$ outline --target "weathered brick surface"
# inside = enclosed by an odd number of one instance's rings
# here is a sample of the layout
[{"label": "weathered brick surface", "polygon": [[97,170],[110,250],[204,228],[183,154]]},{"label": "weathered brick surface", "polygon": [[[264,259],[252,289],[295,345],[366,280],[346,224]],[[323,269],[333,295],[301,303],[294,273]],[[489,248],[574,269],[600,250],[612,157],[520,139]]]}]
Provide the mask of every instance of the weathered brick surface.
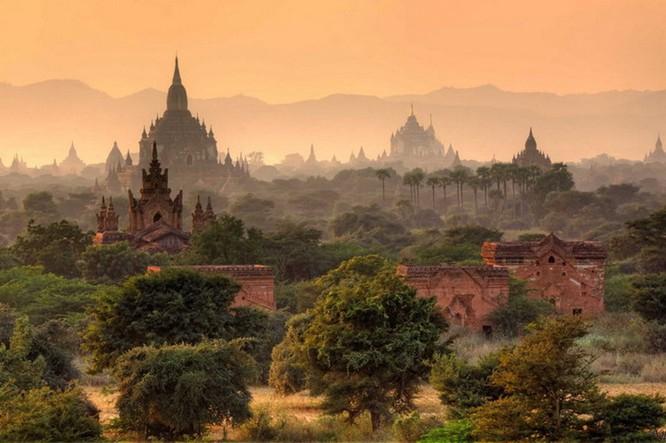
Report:
[{"label": "weathered brick surface", "polygon": [[494,267],[508,270],[516,277],[527,281],[531,296],[549,301],[553,304],[558,312],[565,314],[580,314],[586,316],[594,316],[604,311],[604,277],[605,262],[607,254],[601,243],[588,241],[565,241],[552,234],[541,241],[535,242],[486,242],[482,247],[482,256],[486,264]]},{"label": "weathered brick surface", "polygon": [[[217,273],[228,277],[238,283],[241,287],[234,300],[233,306],[243,306],[256,307],[271,310],[276,310],[276,304],[274,294],[274,275],[271,267],[260,265],[200,265],[198,266],[174,266],[177,268],[191,269],[199,272],[208,273]],[[148,272],[158,272],[162,269],[158,266],[149,266]]]},{"label": "weathered brick surface", "polygon": [[398,275],[404,276],[406,283],[416,289],[418,297],[435,297],[438,306],[444,316],[450,323],[480,330],[485,326],[492,326],[486,317],[492,311],[507,300],[509,287],[509,276],[507,270],[485,266],[465,266],[461,267],[444,265],[432,266],[400,265],[397,270]]}]

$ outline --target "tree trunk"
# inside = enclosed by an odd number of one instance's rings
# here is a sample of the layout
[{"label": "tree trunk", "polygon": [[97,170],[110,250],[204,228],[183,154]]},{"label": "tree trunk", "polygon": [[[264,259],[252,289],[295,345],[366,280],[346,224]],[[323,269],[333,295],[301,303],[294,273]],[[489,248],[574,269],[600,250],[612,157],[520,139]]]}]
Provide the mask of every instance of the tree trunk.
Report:
[{"label": "tree trunk", "polygon": [[478,214],[478,210],[477,195],[477,188],[473,188],[474,198],[474,202],[475,214]]},{"label": "tree trunk", "polygon": [[384,203],[385,199],[385,179],[382,179],[382,200]]},{"label": "tree trunk", "polygon": [[370,411],[372,428],[373,432],[375,432],[380,428],[381,420],[381,415],[376,411]]}]

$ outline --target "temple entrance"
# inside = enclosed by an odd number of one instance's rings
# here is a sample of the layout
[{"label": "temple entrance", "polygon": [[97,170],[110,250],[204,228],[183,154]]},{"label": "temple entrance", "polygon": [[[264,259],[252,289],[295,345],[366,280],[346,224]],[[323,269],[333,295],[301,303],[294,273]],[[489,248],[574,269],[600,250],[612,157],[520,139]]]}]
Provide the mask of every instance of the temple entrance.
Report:
[{"label": "temple entrance", "polygon": [[159,221],[162,217],[160,212],[157,212],[153,217],[153,222],[155,222]]}]

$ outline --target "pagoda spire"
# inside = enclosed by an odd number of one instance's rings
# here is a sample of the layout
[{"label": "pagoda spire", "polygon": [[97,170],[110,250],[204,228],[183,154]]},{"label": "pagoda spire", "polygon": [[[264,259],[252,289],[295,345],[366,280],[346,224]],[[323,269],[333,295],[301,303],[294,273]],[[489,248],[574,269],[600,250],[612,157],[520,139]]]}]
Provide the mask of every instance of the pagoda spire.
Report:
[{"label": "pagoda spire", "polygon": [[176,55],[175,60],[175,65],[173,77],[172,82],[172,84],[182,84],[179,68],[178,58]]}]

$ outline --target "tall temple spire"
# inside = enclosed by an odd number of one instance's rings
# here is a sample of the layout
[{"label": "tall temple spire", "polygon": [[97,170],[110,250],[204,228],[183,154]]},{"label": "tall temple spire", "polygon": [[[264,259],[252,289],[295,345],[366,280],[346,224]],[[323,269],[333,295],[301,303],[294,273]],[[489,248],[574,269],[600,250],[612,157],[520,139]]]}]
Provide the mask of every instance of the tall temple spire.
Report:
[{"label": "tall temple spire", "polygon": [[179,70],[178,58],[176,55],[175,60],[175,67],[173,77],[172,84],[182,84],[182,83]]},{"label": "tall temple spire", "polygon": [[187,94],[184,86],[183,86],[179,69],[178,58],[176,57],[173,77],[171,86],[169,88],[167,98],[167,111],[186,111],[188,108]]}]

